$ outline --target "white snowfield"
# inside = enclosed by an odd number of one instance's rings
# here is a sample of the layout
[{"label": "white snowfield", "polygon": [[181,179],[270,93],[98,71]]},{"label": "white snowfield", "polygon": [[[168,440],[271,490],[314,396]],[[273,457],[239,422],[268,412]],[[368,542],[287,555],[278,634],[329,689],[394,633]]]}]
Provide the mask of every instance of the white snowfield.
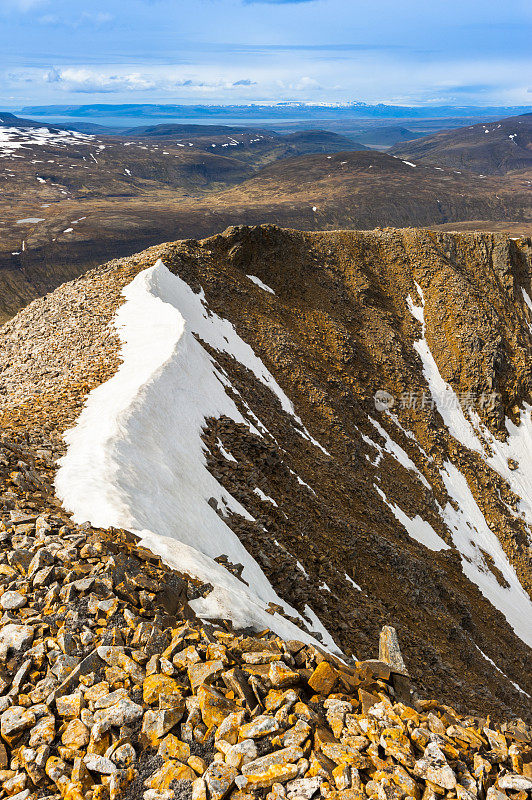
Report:
[{"label": "white snowfield", "polygon": [[[254,351],[239,337],[230,322],[207,310],[203,294],[194,294],[188,285],[159,262],[140,273],[123,291],[125,302],[119,309],[114,322],[121,341],[121,365],[113,377],[90,393],[75,426],[64,435],[68,448],[56,477],[56,493],[77,522],[89,521],[97,527],[124,527],[141,535],[143,544],[160,555],[168,565],[214,585],[214,590],[191,605],[202,619],[230,618],[237,627],[271,628],[283,637],[318,642],[278,613],[271,615],[265,610],[271,602],[281,605],[290,616],[300,615],[277,595],[264,573],[223,519],[229,510],[251,520],[251,515],[208,472],[201,434],[207,418],[224,415],[262,435],[241,413],[224,388],[231,385],[229,379],[193,334],[219,351],[228,353],[249,369],[277,396],[284,411],[293,417],[296,429],[300,424],[291,403]],[[242,575],[248,586],[213,559],[223,554],[244,566]],[[338,652],[337,646],[316,616],[309,611],[310,628],[322,634],[324,646]],[[214,498],[222,515],[213,510]]]},{"label": "white snowfield", "polygon": [[17,153],[18,158],[24,154],[16,151],[47,145],[62,147],[76,144],[94,142],[94,136],[71,131],[54,131],[46,127],[38,128],[6,127],[0,126],[0,157],[9,157]]},{"label": "white snowfield", "polygon": [[434,530],[430,524],[424,520],[418,515],[411,519],[399,506],[389,501],[381,488],[374,484],[375,489],[383,501],[390,509],[396,518],[407,531],[411,537],[429,549],[434,551],[438,551],[444,549],[449,549],[449,547]]},{"label": "white snowfield", "polygon": [[390,502],[380,487],[374,482],[373,487],[381,499],[388,507],[394,516],[412,538],[430,550],[448,550],[449,546],[443,540],[429,523],[417,514],[411,519],[398,505]]},{"label": "white snowfield", "polygon": [[[469,580],[476,584],[484,596],[503,614],[518,636],[532,647],[532,600],[521,584],[496,535],[490,528],[464,476],[455,464],[445,461],[440,473],[448,494],[457,503],[458,511],[449,503],[439,511],[451,534],[453,542],[462,557],[462,569]],[[415,305],[411,297],[407,297],[407,307],[422,326],[422,338],[413,343],[422,363],[423,373],[436,406],[450,434],[465,447],[476,453],[505,480],[513,491],[520,499],[519,512],[528,523],[532,525],[532,471],[529,466],[532,456],[532,436],[531,407],[525,404],[519,427],[507,419],[507,437],[505,442],[497,440],[481,423],[477,414],[471,410],[468,419],[452,387],[442,378],[425,336],[424,300],[421,288],[416,284],[422,306]],[[505,586],[501,586],[487,565],[482,550],[489,555],[504,578]],[[510,457],[520,465],[512,471],[507,464]],[[516,514],[510,507],[508,512]]]},{"label": "white snowfield", "polygon": [[[449,548],[445,541],[437,534],[429,523],[422,519],[420,515],[411,518],[396,504],[388,500],[386,494],[377,484],[373,484],[374,488],[384,502],[411,537],[429,549],[435,551]],[[363,434],[360,437],[379,452],[374,462],[367,457],[373,465],[379,467],[385,452],[390,455],[407,470],[412,473],[427,489],[431,489],[430,485],[424,476],[403,448],[395,442],[377,420],[369,416],[369,420],[386,442],[384,446]],[[396,424],[401,427],[396,417]],[[404,433],[409,434],[402,429]]]},{"label": "white snowfield", "polygon": [[275,293],[273,289],[272,289],[263,282],[257,276],[251,275],[247,275],[246,277],[258,286],[265,291],[274,295],[275,295]]}]

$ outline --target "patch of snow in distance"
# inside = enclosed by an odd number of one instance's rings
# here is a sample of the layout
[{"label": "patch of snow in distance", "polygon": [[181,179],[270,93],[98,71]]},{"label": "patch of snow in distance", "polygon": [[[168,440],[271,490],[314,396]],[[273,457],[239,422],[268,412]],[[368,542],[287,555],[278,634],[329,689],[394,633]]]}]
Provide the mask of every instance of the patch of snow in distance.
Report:
[{"label": "patch of snow in distance", "polygon": [[359,591],[362,591],[362,588],[346,573],[344,573],[345,575],[346,580],[353,585],[353,587]]},{"label": "patch of snow in distance", "polygon": [[260,280],[257,276],[251,275],[249,275],[245,276],[255,284],[265,291],[272,294],[273,295],[275,295],[275,293],[273,289],[272,289]]},{"label": "patch of snow in distance", "polygon": [[272,498],[264,493],[259,487],[254,488],[254,493],[258,495],[261,500],[271,503],[273,506],[278,507],[278,505],[276,501]]},{"label": "patch of snow in distance", "polygon": [[429,549],[435,551],[439,551],[445,549],[449,549],[449,545],[436,533],[430,524],[417,515],[412,519],[395,504],[389,501],[383,492],[376,484],[372,484],[383,501],[390,509],[396,518],[407,531],[411,537]]}]

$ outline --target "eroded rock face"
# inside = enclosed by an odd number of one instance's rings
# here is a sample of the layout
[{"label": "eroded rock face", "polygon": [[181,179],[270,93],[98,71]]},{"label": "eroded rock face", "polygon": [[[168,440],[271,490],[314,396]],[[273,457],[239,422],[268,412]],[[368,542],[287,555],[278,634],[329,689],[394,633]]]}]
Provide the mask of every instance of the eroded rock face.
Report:
[{"label": "eroded rock face", "polygon": [[[8,563],[21,544],[28,553],[27,564],[47,563],[53,578],[43,585],[36,569],[6,570],[5,592],[14,584],[28,602],[9,610],[0,621],[2,690],[0,696],[0,776],[6,797],[33,800],[46,796],[55,800],[172,800],[185,795],[196,800],[304,799],[379,800],[444,796],[461,800],[520,800],[532,787],[532,730],[520,721],[497,724],[476,714],[464,716],[442,702],[420,699],[408,683],[408,700],[401,702],[395,680],[409,681],[393,628],[382,631],[381,656],[390,660],[343,661],[312,645],[283,640],[266,630],[255,636],[233,630],[230,623],[207,625],[196,618],[187,600],[210,588],[168,569],[127,532],[74,525],[46,491],[46,472],[40,472],[40,492],[31,494],[4,481],[2,498],[14,507],[2,513],[0,564]],[[3,458],[20,458],[19,444],[3,441]],[[166,595],[167,585],[181,586],[179,609]],[[149,585],[155,590],[148,608],[138,588]],[[55,668],[60,658],[69,654],[60,671]],[[127,593],[123,581],[126,570],[130,581]],[[390,655],[384,644],[395,642]]]},{"label": "eroded rock face", "polygon": [[[459,393],[474,383],[475,393],[494,388],[503,396],[482,418],[494,432],[530,390],[528,314],[520,290],[530,286],[529,243],[477,235],[450,236],[411,231],[305,234],[265,228],[233,229],[209,241],[172,244],[101,268],[31,305],[0,332],[3,440],[0,444],[0,606],[0,710],[10,794],[41,791],[90,800],[146,795],[146,800],[169,800],[178,780],[192,782],[195,800],[271,792],[270,800],[340,793],[345,800],[449,794],[463,800],[490,792],[490,800],[526,791],[530,774],[530,731],[519,724],[493,725],[481,715],[530,717],[529,650],[463,572],[460,557],[438,510],[451,502],[440,474],[447,458],[457,464],[524,584],[529,580],[524,521],[507,510],[515,499],[490,467],[451,435],[434,407],[395,408],[396,419],[374,407],[373,394],[381,387],[395,396],[427,388],[413,344],[422,334],[405,301],[421,285],[425,299],[426,337],[442,374]],[[349,667],[300,642],[284,642],[266,631],[257,639],[226,627],[201,625],[188,603],[213,589],[167,569],[158,557],[138,547],[132,533],[74,525],[53,495],[54,460],[63,453],[62,432],[72,425],[88,392],[112,375],[118,364],[117,341],[109,328],[124,286],[157,255],[196,290],[202,285],[208,306],[231,321],[291,397],[305,425],[326,451],[302,437],[270,391],[228,355],[211,352],[243,400],[269,432],[261,437],[225,418],[207,421],[204,440],[210,472],[248,509],[255,522],[233,515],[227,522],[262,567],[280,595],[309,619],[308,605],[350,658]],[[450,549],[433,552],[410,536],[375,487],[412,520],[418,513]],[[383,623],[398,629],[405,662],[386,632],[377,661],[377,636]],[[219,563],[238,577],[242,568],[220,553]],[[272,295],[248,280],[255,273],[276,292]],[[484,554],[485,569],[498,574],[489,553]],[[501,675],[479,651],[480,646],[505,674]]]},{"label": "eroded rock face", "polygon": [[[35,472],[21,456],[10,465],[12,486],[26,492],[39,489],[39,474],[52,478],[53,460],[64,451],[60,433],[73,424],[89,391],[114,375],[120,356],[111,324],[124,286],[159,257],[196,291],[202,286],[208,308],[230,320],[279,382],[311,433],[327,451],[328,455],[296,432],[293,419],[281,411],[276,396],[228,354],[210,353],[243,399],[235,401],[245,419],[261,419],[267,434],[260,436],[226,418],[207,420],[203,439],[211,473],[255,518],[255,523],[235,515],[226,521],[265,571],[277,592],[303,615],[308,603],[345,652],[370,656],[381,625],[390,622],[398,629],[409,667],[419,685],[466,707],[511,708],[524,715],[528,700],[513,684],[532,694],[527,667],[530,652],[475,584],[486,574],[495,592],[508,592],[508,574],[481,542],[477,520],[460,516],[464,507],[448,492],[446,464],[455,465],[524,589],[530,591],[530,532],[511,487],[485,459],[456,439],[432,402],[416,345],[424,331],[406,302],[422,307],[417,283],[423,292],[426,340],[443,379],[450,381],[457,398],[472,407],[497,438],[502,439],[505,416],[515,423],[531,388],[529,313],[522,289],[530,294],[530,241],[492,234],[446,234],[408,229],[366,232],[300,233],[267,227],[235,228],[209,240],[160,246],[128,259],[108,263],[27,307],[2,329],[0,371],[2,422],[7,430],[29,431],[42,465]],[[40,557],[29,567],[42,586],[55,578],[49,555]],[[472,534],[473,544],[458,552],[452,516]],[[527,465],[510,455],[507,474],[520,483]],[[379,390],[395,400],[390,414],[373,401]],[[413,535],[430,525],[433,551]],[[241,568],[220,554],[220,563],[236,575]],[[25,548],[19,548],[11,569],[24,565]],[[247,275],[259,276],[275,295],[249,280]],[[149,591],[130,585],[126,574],[121,591]],[[81,577],[63,592],[74,597]],[[495,393],[494,405],[482,405],[480,399]],[[477,564],[474,578],[465,577],[470,563]],[[505,682],[483,653],[509,677]],[[61,659],[56,670],[69,669],[72,662]]]}]

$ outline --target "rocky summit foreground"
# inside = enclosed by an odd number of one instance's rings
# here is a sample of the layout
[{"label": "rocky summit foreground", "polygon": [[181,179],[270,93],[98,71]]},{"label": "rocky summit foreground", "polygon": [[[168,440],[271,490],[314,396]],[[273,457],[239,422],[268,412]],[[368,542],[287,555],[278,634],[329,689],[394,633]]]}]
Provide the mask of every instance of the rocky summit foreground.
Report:
[{"label": "rocky summit foreground", "polygon": [[202,624],[188,603],[213,588],[167,569],[156,555],[137,545],[131,533],[73,525],[47,492],[47,473],[26,448],[4,440],[1,447],[4,503],[15,506],[3,521],[1,570],[5,590],[0,599],[4,611],[0,633],[1,688],[0,709],[0,762],[1,796],[24,800],[43,797],[70,800],[136,799],[251,800],[265,795],[270,800],[322,797],[337,800],[385,800],[455,798],[459,800],[525,800],[532,787],[532,731],[521,720],[498,724],[474,715],[463,716],[439,701],[415,698],[392,628],[381,633],[380,659],[347,664],[317,647],[277,637],[269,631],[238,632],[227,622]]},{"label": "rocky summit foreground", "polygon": [[35,301],[0,330],[1,425],[0,769],[3,797],[133,800],[287,798],[458,800],[526,800],[532,790],[530,558],[532,503],[529,473],[532,242],[487,234],[437,234],[424,230],[306,233],[267,227],[231,229],[209,240],[171,243],[105,265]]}]

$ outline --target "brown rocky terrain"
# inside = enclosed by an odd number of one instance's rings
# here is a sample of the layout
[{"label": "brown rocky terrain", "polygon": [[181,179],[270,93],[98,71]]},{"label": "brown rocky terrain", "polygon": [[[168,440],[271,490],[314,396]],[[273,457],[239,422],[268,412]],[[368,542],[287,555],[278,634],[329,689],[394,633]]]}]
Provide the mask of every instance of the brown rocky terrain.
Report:
[{"label": "brown rocky terrain", "polygon": [[347,136],[327,130],[316,129],[299,131],[283,134],[267,129],[244,128],[210,125],[181,125],[164,124],[135,128],[124,132],[123,136],[128,137],[165,141],[186,146],[192,141],[195,147],[210,153],[214,150],[224,151],[233,157],[251,162],[256,168],[280,159],[313,153],[329,153],[341,151],[362,151],[368,149],[365,145]]},{"label": "brown rocky terrain", "polygon": [[532,734],[522,721],[493,722],[489,717],[462,715],[441,702],[419,698],[412,690],[393,627],[382,629],[378,659],[345,663],[318,647],[281,639],[269,632],[235,631],[227,620],[205,625],[195,615],[189,602],[213,589],[167,569],[158,557],[142,547],[125,531],[102,531],[73,524],[50,495],[51,471],[44,452],[33,453],[30,443],[4,436],[0,445],[2,499],[2,618],[0,622],[0,773],[2,797],[30,800],[46,797],[52,800],[164,800],[283,799],[322,797],[334,800],[440,797],[497,800],[525,798],[532,787]]},{"label": "brown rocky terrain", "polygon": [[[470,709],[515,709],[525,715],[529,700],[511,682],[530,694],[529,649],[463,571],[472,553],[461,555],[441,510],[454,501],[442,477],[442,467],[449,459],[467,478],[472,494],[526,592],[531,590],[529,527],[524,519],[508,511],[520,503],[506,481],[479,454],[456,440],[430,403],[410,408],[397,405],[398,423],[375,408],[374,393],[382,389],[399,398],[410,392],[419,397],[428,389],[413,343],[420,337],[420,325],[407,309],[406,296],[416,297],[415,279],[424,291],[428,342],[443,376],[459,394],[472,393],[475,408],[498,438],[503,436],[505,415],[518,422],[518,408],[530,395],[528,312],[520,288],[530,291],[530,239],[510,240],[502,234],[450,234],[415,231],[300,233],[268,227],[231,229],[213,239],[164,245],[94,271],[30,306],[2,328],[3,427],[40,438],[43,426],[54,439],[51,458],[63,452],[57,437],[74,422],[88,391],[116,371],[117,342],[107,334],[123,287],[141,270],[162,257],[167,267],[196,289],[203,286],[210,309],[230,319],[292,399],[306,426],[327,450],[327,454],[299,436],[273,396],[244,367],[225,354],[213,353],[246,403],[271,434],[264,441],[227,419],[210,420],[203,437],[212,473],[255,517],[253,524],[234,515],[230,525],[263,568],[279,595],[302,613],[308,602],[345,652],[369,656],[381,625],[391,623],[398,629],[409,666],[419,688]],[[389,503],[413,521],[418,514],[449,548],[430,550],[407,533]],[[479,543],[474,558],[504,591],[506,580],[489,550]],[[482,408],[477,399],[496,391],[498,399],[492,409]],[[246,274],[256,275],[276,292],[274,296],[251,283]],[[237,461],[227,461],[215,444],[218,439]],[[261,500],[253,486],[275,500],[276,505]],[[509,677],[503,679],[481,650]],[[394,458],[396,444],[405,454]]]},{"label": "brown rocky terrain", "polygon": [[442,131],[425,137],[395,145],[389,152],[402,157],[420,161],[421,163],[466,170],[473,172],[485,174],[505,175],[512,172],[532,169],[532,113],[499,120],[495,122],[481,123],[448,131]]},{"label": "brown rocky terrain", "polygon": [[[243,181],[263,166],[277,160],[315,152],[334,152],[340,149],[366,149],[346,137],[325,131],[305,131],[286,136],[255,129],[235,131],[221,126],[190,126],[190,134],[184,137],[187,127],[171,135],[168,129],[177,126],[161,126],[124,137],[82,135],[0,113],[0,231],[2,238],[0,249],[0,319],[5,319],[29,301],[104,259],[107,254],[131,253],[157,241],[175,237],[175,212],[190,197],[197,198]],[[194,231],[190,223],[182,235],[191,235]]]},{"label": "brown rocky terrain", "polygon": [[237,211],[240,219],[251,224],[258,218],[271,222],[290,225],[312,229],[409,225],[422,226],[474,219],[483,219],[519,222],[530,225],[530,175],[522,172],[511,180],[489,179],[453,170],[418,165],[389,155],[370,151],[359,153],[339,153],[332,155],[310,155],[271,165],[241,184],[217,195],[217,203],[197,203],[197,209],[204,209],[224,222]]},{"label": "brown rocky terrain", "polygon": [[[529,363],[532,315],[522,290],[532,295],[532,241],[500,234],[399,230],[312,232],[240,226],[208,239],[164,244],[95,269],[30,304],[0,330],[0,540],[0,774],[3,797],[32,800],[44,797],[71,800],[224,800],[327,798],[334,800],[525,800],[532,789],[532,744],[531,719],[530,649],[497,607],[515,573],[525,596],[531,594],[530,529],[525,512],[528,453],[513,449],[512,475],[523,476],[518,497],[499,466],[456,436],[452,423],[433,402],[417,343],[424,334],[442,376],[502,442],[506,417],[525,426],[532,379]],[[241,411],[262,433],[224,416],[205,419],[202,437],[208,471],[252,514],[251,520],[233,512],[223,518],[299,618],[289,617],[315,644],[283,639],[269,630],[237,630],[228,619],[200,620],[193,605],[215,587],[169,567],[128,531],[75,523],[53,492],[57,458],[65,452],[63,433],[74,425],[90,392],[116,374],[123,356],[111,326],[125,287],[158,259],[196,294],[202,289],[209,318],[229,320],[287,393],[318,447],[282,408],[278,398],[238,358],[204,344]],[[460,471],[493,537],[489,542],[466,494],[454,496],[447,482],[452,466]],[[317,618],[333,636],[344,661],[318,645]],[[466,520],[471,541],[464,547],[451,523],[452,509]],[[428,547],[411,523],[420,517],[443,547]],[[390,412],[374,402],[379,389],[397,398]],[[235,575],[242,572],[221,550],[217,561]],[[492,603],[480,589],[487,577],[498,590]],[[287,615],[281,606],[271,608],[272,622]],[[415,314],[421,310],[423,292],[424,330]],[[481,404],[484,394],[494,394],[493,404]],[[178,473],[171,490],[180,493]]]},{"label": "brown rocky terrain", "polygon": [[19,126],[17,135],[7,119],[0,129],[0,288],[0,319],[7,319],[27,302],[110,257],[129,255],[162,240],[209,236],[229,225],[271,223],[305,229],[370,228],[389,225],[450,226],[513,230],[522,235],[531,232],[530,196],[531,176],[526,170],[502,177],[473,175],[453,166],[431,166],[371,151],[341,135],[324,131],[300,131],[282,136],[260,130],[228,134],[213,126],[214,133],[191,136],[88,136],[52,129]]}]

